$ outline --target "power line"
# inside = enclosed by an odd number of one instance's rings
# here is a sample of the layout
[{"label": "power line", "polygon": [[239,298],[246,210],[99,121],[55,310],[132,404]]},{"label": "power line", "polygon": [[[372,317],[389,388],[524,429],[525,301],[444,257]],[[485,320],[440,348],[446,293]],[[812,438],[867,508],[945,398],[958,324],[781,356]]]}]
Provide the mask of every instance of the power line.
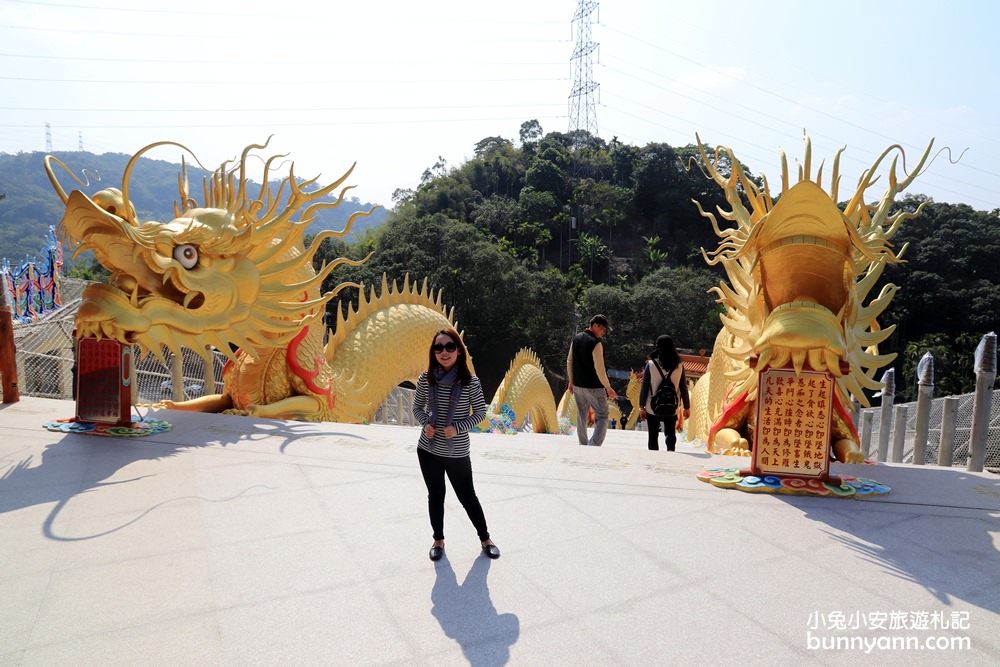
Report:
[{"label": "power line", "polygon": [[[238,12],[219,12],[200,8],[196,11],[178,9],[174,7],[167,9],[150,8],[131,5],[87,5],[52,2],[45,2],[37,0],[4,0],[10,4],[18,4],[42,7],[108,12],[139,13],[151,13],[181,16],[207,16],[264,18],[270,20],[278,18],[273,11],[255,12],[243,10],[242,6]],[[544,25],[562,25],[562,22],[553,21],[533,20],[529,18],[507,19],[491,19],[491,24],[506,24],[523,25],[527,24]],[[474,20],[435,15],[425,20],[436,24],[453,23],[478,23]],[[396,19],[388,15],[382,21],[388,23],[395,21],[412,25],[413,19],[409,17]]]},{"label": "power line", "polygon": [[831,119],[870,133],[891,142],[892,138],[878,133],[864,126],[851,122],[822,110],[814,108],[763,87],[737,77],[723,70],[706,65],[681,54],[671,51],[653,43],[601,23],[604,27],[623,36],[634,40],[682,60],[708,70],[788,103],[802,107]]},{"label": "power line", "polygon": [[[302,122],[298,123],[282,122],[236,123],[230,122],[215,124],[158,124],[136,125],[115,124],[111,125],[85,124],[73,124],[74,128],[91,129],[206,129],[260,127],[320,127],[350,125],[386,125],[448,123],[455,123],[493,121],[514,121],[523,120],[523,115],[513,117],[453,118],[419,119],[393,119],[383,120]],[[11,128],[36,128],[37,124],[7,124],[0,127]],[[540,116],[535,119],[553,120],[564,119],[568,117],[561,115]]]},{"label": "power line", "polygon": [[[777,99],[878,137],[892,144],[898,143],[894,138],[872,130],[868,127],[816,108],[785,96],[719,69],[705,64],[673,51],[605,24],[601,22],[600,26],[676,58],[683,60],[701,68],[723,76],[735,82],[749,87]],[[716,95],[636,64],[621,60],[626,64],[697,91],[702,95],[710,96],[725,102],[728,107],[742,108],[780,123],[797,127],[796,124],[720,96]],[[711,108],[731,114],[730,109],[722,109],[706,104],[700,100],[692,97],[687,98]],[[620,70],[614,70],[650,85],[657,85],[639,77]],[[825,138],[837,144],[835,139],[810,132],[811,138]],[[909,149],[922,150],[924,146],[905,145]],[[601,66],[610,69],[615,69],[602,63]],[[665,90],[669,90],[662,86],[656,86]],[[675,91],[670,92],[677,95]]]},{"label": "power line", "polygon": [[[753,124],[773,132],[775,127],[754,120],[745,114],[737,116],[734,110],[743,109],[760,117],[779,123],[797,128],[801,126],[700,89],[636,64],[622,61],[630,66],[698,91],[700,98],[686,96],[673,90],[626,71],[602,64],[604,68],[632,78],[644,84],[664,90],[675,96],[691,100],[697,104],[739,118],[741,122]],[[784,96],[778,93],[692,59],[602,23],[601,26],[638,42],[749,87],[780,100],[883,139],[893,145],[901,144],[892,138],[859,124]],[[989,201],[976,194],[967,194],[939,185],[937,181],[942,180],[968,187],[967,180],[936,173],[930,178],[921,179],[923,183],[958,196],[963,200],[979,201],[990,206],[995,206],[995,201]],[[646,117],[626,112],[619,108],[602,105],[632,118],[682,134],[687,134],[675,128],[668,127]],[[955,165],[985,175],[994,176],[993,183],[1000,179],[1000,174],[965,161],[958,161]],[[860,151],[844,153],[847,159],[866,168],[872,164],[858,156],[864,154],[875,156],[873,152],[860,147]],[[820,133],[808,132],[815,152],[817,145],[816,139],[825,139],[836,147],[841,147],[840,141]],[[694,126],[701,126],[702,122],[667,113],[660,109],[652,110],[689,123]],[[726,107],[720,107],[704,102],[704,95],[723,101]],[[976,193],[1000,194],[996,188],[976,186]],[[753,146],[770,153],[770,149],[734,136],[742,144]],[[774,163],[774,158],[757,158],[761,164]],[[921,151],[926,147],[903,144],[909,148]],[[632,104],[652,108],[625,98],[620,98]],[[747,160],[748,155],[744,153],[739,156],[742,162]],[[731,137],[731,132],[723,130],[715,130]]]},{"label": "power line", "polygon": [[[571,33],[572,40],[518,38],[516,34],[479,34],[471,40],[478,44],[486,42],[562,45],[574,41],[574,58],[579,55],[579,59],[571,59],[571,78],[574,92],[582,93],[577,100],[581,105],[574,109],[571,102],[567,116],[549,114],[538,117],[545,120],[567,119],[572,132],[574,120],[579,120],[579,126],[597,136],[597,106],[621,116],[631,118],[654,127],[662,128],[686,136],[693,136],[693,131],[674,128],[670,119],[697,127],[704,127],[704,121],[698,118],[690,119],[681,114],[671,113],[668,105],[658,108],[636,101],[633,96],[617,95],[614,88],[608,89],[606,78],[603,92],[594,80],[592,68],[598,45],[593,39],[590,21],[591,14],[597,10],[598,4],[593,0],[578,0],[574,24],[578,29]],[[801,125],[741,103],[738,98],[731,100],[690,85],[640,64],[612,56],[618,67],[597,61],[597,66],[614,78],[629,77],[644,86],[658,89],[677,97],[755,125],[755,128],[745,133],[756,139],[757,143],[744,141],[743,137],[735,137],[730,130],[709,128],[718,134],[734,137],[740,144],[756,148],[769,157],[751,156],[742,153],[739,158],[744,161],[749,157],[764,164],[773,164],[775,160],[773,147],[765,147],[758,145],[764,134],[753,131],[758,127],[773,132],[781,132],[777,126],[801,129]],[[47,84],[68,84],[92,85],[98,93],[105,89],[95,87],[104,85],[123,86],[152,86],[179,85],[189,89],[194,88],[198,96],[202,86],[257,86],[261,87],[290,86],[366,86],[414,84],[466,87],[470,84],[494,84],[496,89],[502,88],[498,84],[565,82],[566,76],[469,78],[455,79],[400,79],[352,81],[210,81],[104,80],[92,79],[24,77],[8,76],[0,80],[15,82],[38,83],[40,88]],[[303,113],[346,113],[354,111],[361,113],[423,111],[427,112],[452,110],[456,114],[477,109],[548,109],[555,104],[530,104],[395,106],[390,104],[365,107],[317,107],[290,109],[267,108],[259,109],[137,109],[131,110],[118,107],[111,109],[81,109],[42,107],[0,107],[4,111],[81,113],[90,112],[108,114],[107,121],[112,119],[111,113],[122,112],[132,114],[152,113],[156,111],[179,114],[200,113],[211,119],[210,113],[216,112],[240,114],[240,120],[246,120],[247,114],[258,113],[292,114]],[[73,70],[62,64],[87,63],[170,65],[176,67],[173,71],[197,64],[200,71],[218,72],[227,67],[246,65],[260,69],[264,66],[306,65],[316,67],[320,64],[315,60],[285,61],[220,61],[219,57],[243,58],[244,54],[236,50],[227,51],[222,49],[205,52],[209,59],[157,59],[140,57],[151,52],[142,48],[135,52],[140,58],[119,57],[100,57],[99,51],[93,57],[84,49],[81,55],[63,56],[51,54],[52,50],[48,48],[45,55],[25,53],[2,53],[0,57],[10,59],[30,59],[52,63],[54,72]],[[454,123],[524,120],[516,118],[441,118],[417,120],[408,117],[397,121],[367,118],[361,121],[290,122],[272,123],[244,123],[235,125],[230,122],[220,124],[209,122],[193,125],[178,122],[170,125],[145,125],[137,123],[122,124],[80,125],[79,127],[102,129],[205,128],[210,129],[229,127],[318,127],[360,125]],[[277,16],[266,13],[255,14],[242,9],[233,12],[176,10],[172,7],[163,9],[132,6],[115,6],[96,2],[86,5],[28,0],[6,0],[12,3],[42,7],[79,10],[77,25],[85,25],[84,12],[92,16],[98,11],[119,13],[173,15],[190,23],[186,16],[214,16],[238,18],[266,17],[270,21],[301,20],[288,14]],[[597,20],[597,25],[602,29],[616,33],[627,39],[644,45],[724,77],[729,80],[805,110],[896,143],[884,135],[825,110],[817,109],[782,95],[764,86],[757,85],[723,70],[708,66],[682,54],[666,49],[657,43],[646,40]],[[112,43],[103,37],[109,35],[119,38],[158,36],[176,38],[176,33],[137,33],[124,27],[117,31],[62,30],[53,22],[41,27],[2,25],[0,27],[22,32],[37,31],[48,33],[65,33],[69,35],[67,43],[74,40],[73,34],[85,34],[106,43]],[[565,67],[565,62],[545,62],[540,59],[527,63],[506,62],[473,63],[463,58],[461,64],[479,67],[516,67],[520,73],[531,68]],[[339,63],[356,67],[360,65],[371,66],[400,67],[400,62],[374,63],[371,54],[361,56],[366,59]],[[565,26],[565,22],[550,21],[490,20],[490,26],[501,23],[519,26],[524,24],[555,25]],[[427,23],[470,23],[479,27],[482,23],[447,17],[426,18]],[[836,144],[835,139],[810,131],[814,153],[819,149],[826,150],[817,139]],[[991,183],[1000,182],[1000,174],[971,165],[966,161],[958,163],[963,169],[971,169],[994,177]],[[858,156],[867,153],[863,146],[845,153],[845,161],[864,163]],[[425,21],[424,16],[401,19],[391,15],[379,23],[401,22],[408,24]],[[130,16],[115,16],[113,20],[102,19],[100,26],[127,25]],[[683,91],[664,85],[664,81],[698,91],[697,95],[685,95]],[[12,93],[3,99],[8,102],[13,99],[44,99],[39,97]],[[8,72],[16,72],[32,64],[26,63],[9,63]],[[0,127],[39,129],[37,124],[11,124]],[[153,104],[158,88],[150,88],[151,93],[145,97],[145,104]],[[976,188],[976,193],[996,193],[996,189],[988,185]],[[964,183],[962,179],[953,179],[934,172],[933,177],[956,183]],[[597,97],[598,93],[612,96],[612,104],[603,104]],[[424,65],[443,66],[444,60],[424,60]],[[182,55],[194,52],[185,48],[179,48],[172,51]],[[145,28],[150,19],[136,18],[132,21],[146,20],[138,28]],[[228,99],[246,100],[249,96],[242,94]],[[182,37],[198,39],[198,35],[185,33]],[[339,64],[323,60],[322,67]],[[406,66],[419,65],[416,61],[406,60]],[[76,130],[77,123],[61,123],[65,126],[70,125]],[[219,24],[219,21],[209,21],[200,25]],[[280,53],[294,53],[296,49],[286,49]],[[309,95],[299,95],[302,100],[310,100]],[[500,98],[501,94],[493,90],[493,97]],[[606,126],[615,124],[609,119],[605,119]],[[69,16],[70,12],[60,12],[61,17]],[[338,13],[338,18],[343,24],[344,16]],[[18,47],[8,47],[10,51],[16,51]],[[163,103],[167,108],[173,100]],[[965,198],[982,200],[970,195]],[[216,5],[202,5],[214,9]],[[515,49],[508,49],[516,57]],[[29,34],[23,34],[24,39],[29,39]],[[41,39],[46,35],[31,36]],[[114,53],[123,53],[119,47]],[[622,135],[635,134],[633,130]],[[593,96],[589,99],[585,98],[588,93]],[[292,115],[292,119],[304,117]],[[432,114],[439,117],[445,113]],[[587,31],[584,35],[584,21]],[[213,39],[219,35],[212,33]],[[436,51],[423,51],[430,54]]]},{"label": "power line", "polygon": [[223,113],[276,112],[285,113],[367,111],[407,111],[430,110],[471,109],[539,108],[563,106],[555,103],[525,103],[498,105],[493,104],[473,105],[394,106],[363,107],[255,108],[231,108],[165,109],[161,108],[153,109],[96,108],[78,108],[74,109],[49,107],[4,107],[0,106],[0,110],[13,111],[45,111],[99,113],[113,112],[144,113]]},{"label": "power line", "polygon": [[53,83],[100,84],[121,85],[158,85],[187,86],[202,85],[217,86],[232,85],[236,86],[265,85],[326,85],[417,84],[436,83],[447,84],[551,82],[568,81],[567,77],[548,77],[532,79],[519,78],[497,79],[485,79],[480,77],[468,79],[411,79],[377,80],[367,79],[363,81],[321,81],[317,80],[297,81],[282,80],[278,81],[262,81],[258,80],[240,81],[231,79],[208,81],[139,79],[140,80],[106,79],[53,78],[0,76],[1,80]]}]

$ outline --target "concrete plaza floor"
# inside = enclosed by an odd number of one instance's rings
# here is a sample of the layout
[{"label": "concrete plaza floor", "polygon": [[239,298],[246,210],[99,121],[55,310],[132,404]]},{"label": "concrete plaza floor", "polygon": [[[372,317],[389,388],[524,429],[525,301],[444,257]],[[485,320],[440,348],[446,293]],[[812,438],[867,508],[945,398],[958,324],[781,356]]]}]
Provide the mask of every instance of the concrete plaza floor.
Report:
[{"label": "concrete plaza floor", "polygon": [[481,554],[475,532],[451,493],[446,507],[446,558],[435,564],[426,558],[431,539],[412,427],[290,422],[164,411],[150,413],[173,424],[166,432],[140,439],[51,432],[42,423],[75,414],[73,402],[27,398],[0,408],[0,665],[768,665],[1000,665],[1000,476],[957,469],[903,465],[833,466],[836,471],[875,479],[893,488],[890,495],[862,500],[752,494],[712,487],[694,476],[705,468],[743,465],[747,460],[712,456],[684,441],[674,453],[647,451],[643,432],[612,431],[603,448],[579,447],[574,436],[472,434],[477,489],[502,558],[492,562]]}]

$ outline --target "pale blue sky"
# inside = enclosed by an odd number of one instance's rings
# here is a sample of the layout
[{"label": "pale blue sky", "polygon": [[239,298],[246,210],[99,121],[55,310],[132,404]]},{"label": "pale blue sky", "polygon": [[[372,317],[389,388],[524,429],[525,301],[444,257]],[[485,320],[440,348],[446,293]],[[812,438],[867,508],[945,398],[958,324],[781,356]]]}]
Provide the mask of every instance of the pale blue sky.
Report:
[{"label": "pale blue sky", "polygon": [[[271,134],[274,153],[290,153],[299,175],[333,178],[357,161],[353,194],[364,200],[389,204],[393,189],[417,187],[421,173],[442,155],[453,167],[471,156],[476,141],[495,134],[516,141],[521,122],[537,118],[545,131],[569,129],[568,98],[572,83],[574,0],[406,3],[373,1],[357,3],[172,0],[169,4],[118,0],[0,0],[0,152],[46,150],[45,122],[51,123],[52,149],[131,153],[157,140],[184,142],[210,168]],[[940,157],[907,191],[984,210],[1000,208],[1000,129],[997,94],[999,9],[995,3],[909,1],[809,3],[793,1],[665,3],[660,0],[602,1],[592,15],[593,79],[599,86],[596,120],[599,136],[638,145],[653,141],[685,146],[698,132],[706,143],[730,145],[742,161],[780,188],[779,148],[792,160],[803,156],[802,129],[812,137],[814,162],[829,160],[844,145],[842,194],[885,147],[898,142],[914,160],[930,140],[965,156],[955,165]],[[161,148],[150,156],[178,162],[179,152]]]}]

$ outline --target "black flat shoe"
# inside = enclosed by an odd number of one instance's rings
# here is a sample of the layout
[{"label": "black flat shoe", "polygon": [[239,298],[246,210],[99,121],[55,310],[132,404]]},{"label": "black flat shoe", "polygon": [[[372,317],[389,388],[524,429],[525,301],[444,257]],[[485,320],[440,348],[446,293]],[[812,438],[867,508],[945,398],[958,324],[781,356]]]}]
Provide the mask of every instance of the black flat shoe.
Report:
[{"label": "black flat shoe", "polygon": [[444,553],[444,547],[433,546],[429,552],[429,557],[431,561],[437,561],[441,559]]},{"label": "black flat shoe", "polygon": [[482,547],[484,553],[491,559],[496,559],[500,558],[500,551],[495,544],[491,544]]}]

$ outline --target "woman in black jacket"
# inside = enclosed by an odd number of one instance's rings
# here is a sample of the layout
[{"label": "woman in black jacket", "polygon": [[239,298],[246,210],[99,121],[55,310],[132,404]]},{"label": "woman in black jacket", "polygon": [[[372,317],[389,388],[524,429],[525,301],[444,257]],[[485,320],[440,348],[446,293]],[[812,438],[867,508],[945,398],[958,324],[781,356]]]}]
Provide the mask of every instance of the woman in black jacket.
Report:
[{"label": "woman in black jacket", "polygon": [[[666,334],[656,338],[656,347],[645,367],[640,394],[640,418],[647,420],[648,442],[648,450],[659,450],[658,438],[661,422],[664,430],[667,451],[674,451],[677,439],[676,430],[682,393],[683,367],[672,338]],[[654,414],[652,400],[663,382],[669,382],[673,385],[675,400],[673,414]]]}]

